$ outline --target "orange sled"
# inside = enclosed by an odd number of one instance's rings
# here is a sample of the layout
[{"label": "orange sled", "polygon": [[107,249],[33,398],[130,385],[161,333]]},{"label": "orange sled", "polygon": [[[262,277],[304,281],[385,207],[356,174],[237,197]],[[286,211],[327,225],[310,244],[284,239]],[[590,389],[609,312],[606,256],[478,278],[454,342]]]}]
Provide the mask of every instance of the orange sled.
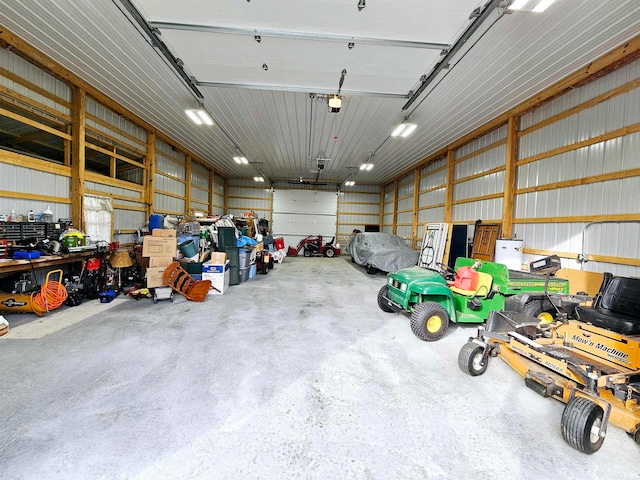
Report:
[{"label": "orange sled", "polygon": [[210,288],[213,288],[210,280],[199,281],[192,278],[187,271],[182,268],[178,262],[172,262],[166,269],[162,276],[163,283],[167,284],[171,289],[185,296],[188,300],[200,302],[205,300]]}]

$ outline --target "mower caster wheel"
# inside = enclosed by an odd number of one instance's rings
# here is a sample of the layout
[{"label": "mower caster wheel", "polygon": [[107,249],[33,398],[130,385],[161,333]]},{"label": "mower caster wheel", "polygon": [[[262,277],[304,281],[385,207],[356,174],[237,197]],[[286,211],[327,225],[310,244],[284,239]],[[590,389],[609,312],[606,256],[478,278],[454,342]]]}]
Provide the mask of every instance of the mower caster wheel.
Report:
[{"label": "mower caster wheel", "polygon": [[489,361],[489,356],[484,364],[482,364],[482,360],[484,353],[484,349],[483,347],[472,342],[467,342],[461,349],[458,356],[458,366],[463,372],[471,376],[479,376],[486,372]]},{"label": "mower caster wheel", "polygon": [[577,396],[572,398],[567,404],[563,412],[561,420],[561,428],[563,437],[570,446],[583,453],[592,454],[599,450],[605,438],[599,435],[599,431],[604,427],[603,422],[604,411],[601,407],[589,399],[584,397]]},{"label": "mower caster wheel", "polygon": [[158,303],[158,299],[157,294],[156,296],[154,293],[153,298],[152,300],[154,304]]},{"label": "mower caster wheel", "polygon": [[435,341],[440,339],[447,330],[449,322],[449,317],[446,311],[442,306],[435,302],[429,301],[416,305],[411,316],[411,328],[414,334],[423,341]]},{"label": "mower caster wheel", "polygon": [[388,285],[384,285],[379,291],[378,293],[377,300],[379,308],[383,311],[389,313],[393,313],[393,310],[388,306],[386,298],[384,298],[388,296]]}]

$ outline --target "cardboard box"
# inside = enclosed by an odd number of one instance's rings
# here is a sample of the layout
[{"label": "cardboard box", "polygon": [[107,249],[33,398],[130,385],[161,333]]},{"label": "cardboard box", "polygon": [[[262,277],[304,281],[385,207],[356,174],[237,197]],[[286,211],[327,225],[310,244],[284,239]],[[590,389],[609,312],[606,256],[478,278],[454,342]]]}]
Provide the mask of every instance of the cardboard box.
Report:
[{"label": "cardboard box", "polygon": [[175,237],[143,236],[143,257],[173,257],[176,255],[177,247],[177,241]]},{"label": "cardboard box", "polygon": [[227,260],[227,257],[225,252],[212,252],[210,258],[206,263],[210,264],[221,265],[225,264]]},{"label": "cardboard box", "polygon": [[149,257],[148,263],[148,267],[154,268],[155,267],[166,267],[171,264],[174,260],[173,261],[173,257],[161,257],[151,256],[153,257]]},{"label": "cardboard box", "polygon": [[167,267],[149,267],[146,272],[147,280],[147,287],[150,288],[165,286],[168,285],[162,281],[162,277]]},{"label": "cardboard box", "polygon": [[173,229],[168,229],[154,228],[152,232],[152,236],[157,237],[161,237],[176,238],[177,234],[177,231]]},{"label": "cardboard box", "polygon": [[202,265],[202,280],[210,280],[212,284],[217,290],[211,288],[209,291],[209,295],[218,294],[223,294],[229,288],[230,272],[230,261],[227,261],[223,264],[212,264],[208,262]]}]

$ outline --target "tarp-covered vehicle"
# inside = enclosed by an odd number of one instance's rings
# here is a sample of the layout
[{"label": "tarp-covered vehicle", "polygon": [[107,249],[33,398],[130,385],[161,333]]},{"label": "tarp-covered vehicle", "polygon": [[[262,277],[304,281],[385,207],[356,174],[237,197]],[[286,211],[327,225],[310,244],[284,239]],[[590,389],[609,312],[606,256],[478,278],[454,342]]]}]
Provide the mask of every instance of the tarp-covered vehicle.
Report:
[{"label": "tarp-covered vehicle", "polygon": [[351,256],[352,261],[367,268],[367,273],[375,273],[378,271],[391,272],[415,265],[417,264],[420,252],[407,246],[405,240],[398,236],[389,233],[381,232],[366,232],[354,234],[347,246],[346,252]]}]

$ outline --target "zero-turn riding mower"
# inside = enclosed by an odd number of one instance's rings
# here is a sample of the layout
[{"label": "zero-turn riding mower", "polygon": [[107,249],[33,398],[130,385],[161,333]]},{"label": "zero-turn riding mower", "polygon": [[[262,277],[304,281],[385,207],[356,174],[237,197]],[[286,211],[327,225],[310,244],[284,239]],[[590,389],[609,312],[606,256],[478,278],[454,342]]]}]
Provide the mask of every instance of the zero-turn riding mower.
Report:
[{"label": "zero-turn riding mower", "polygon": [[490,357],[498,356],[525,378],[525,385],[545,397],[551,397],[566,403],[561,420],[561,432],[566,442],[575,449],[588,454],[596,452],[602,445],[609,422],[623,429],[640,445],[640,304],[640,278],[614,277],[607,273],[591,307],[579,304],[591,298],[572,295],[548,295],[557,310],[556,318],[550,323],[519,312],[492,312],[484,328],[479,328],[477,337],[469,339],[459,352],[458,363],[462,371],[472,376],[478,376],[486,372]]},{"label": "zero-turn riding mower", "polygon": [[510,310],[521,311],[533,316],[545,314],[551,319],[555,310],[546,297],[545,290],[560,293],[569,293],[569,282],[563,279],[526,272],[510,270],[502,264],[459,257],[456,261],[455,271],[443,264],[437,264],[441,271],[415,266],[392,272],[387,275],[387,283],[378,291],[378,305],[384,312],[411,312],[411,327],[414,334],[419,338],[426,341],[434,341],[440,339],[448,328],[449,321],[457,323],[484,323],[492,310],[503,310],[507,304]]}]

